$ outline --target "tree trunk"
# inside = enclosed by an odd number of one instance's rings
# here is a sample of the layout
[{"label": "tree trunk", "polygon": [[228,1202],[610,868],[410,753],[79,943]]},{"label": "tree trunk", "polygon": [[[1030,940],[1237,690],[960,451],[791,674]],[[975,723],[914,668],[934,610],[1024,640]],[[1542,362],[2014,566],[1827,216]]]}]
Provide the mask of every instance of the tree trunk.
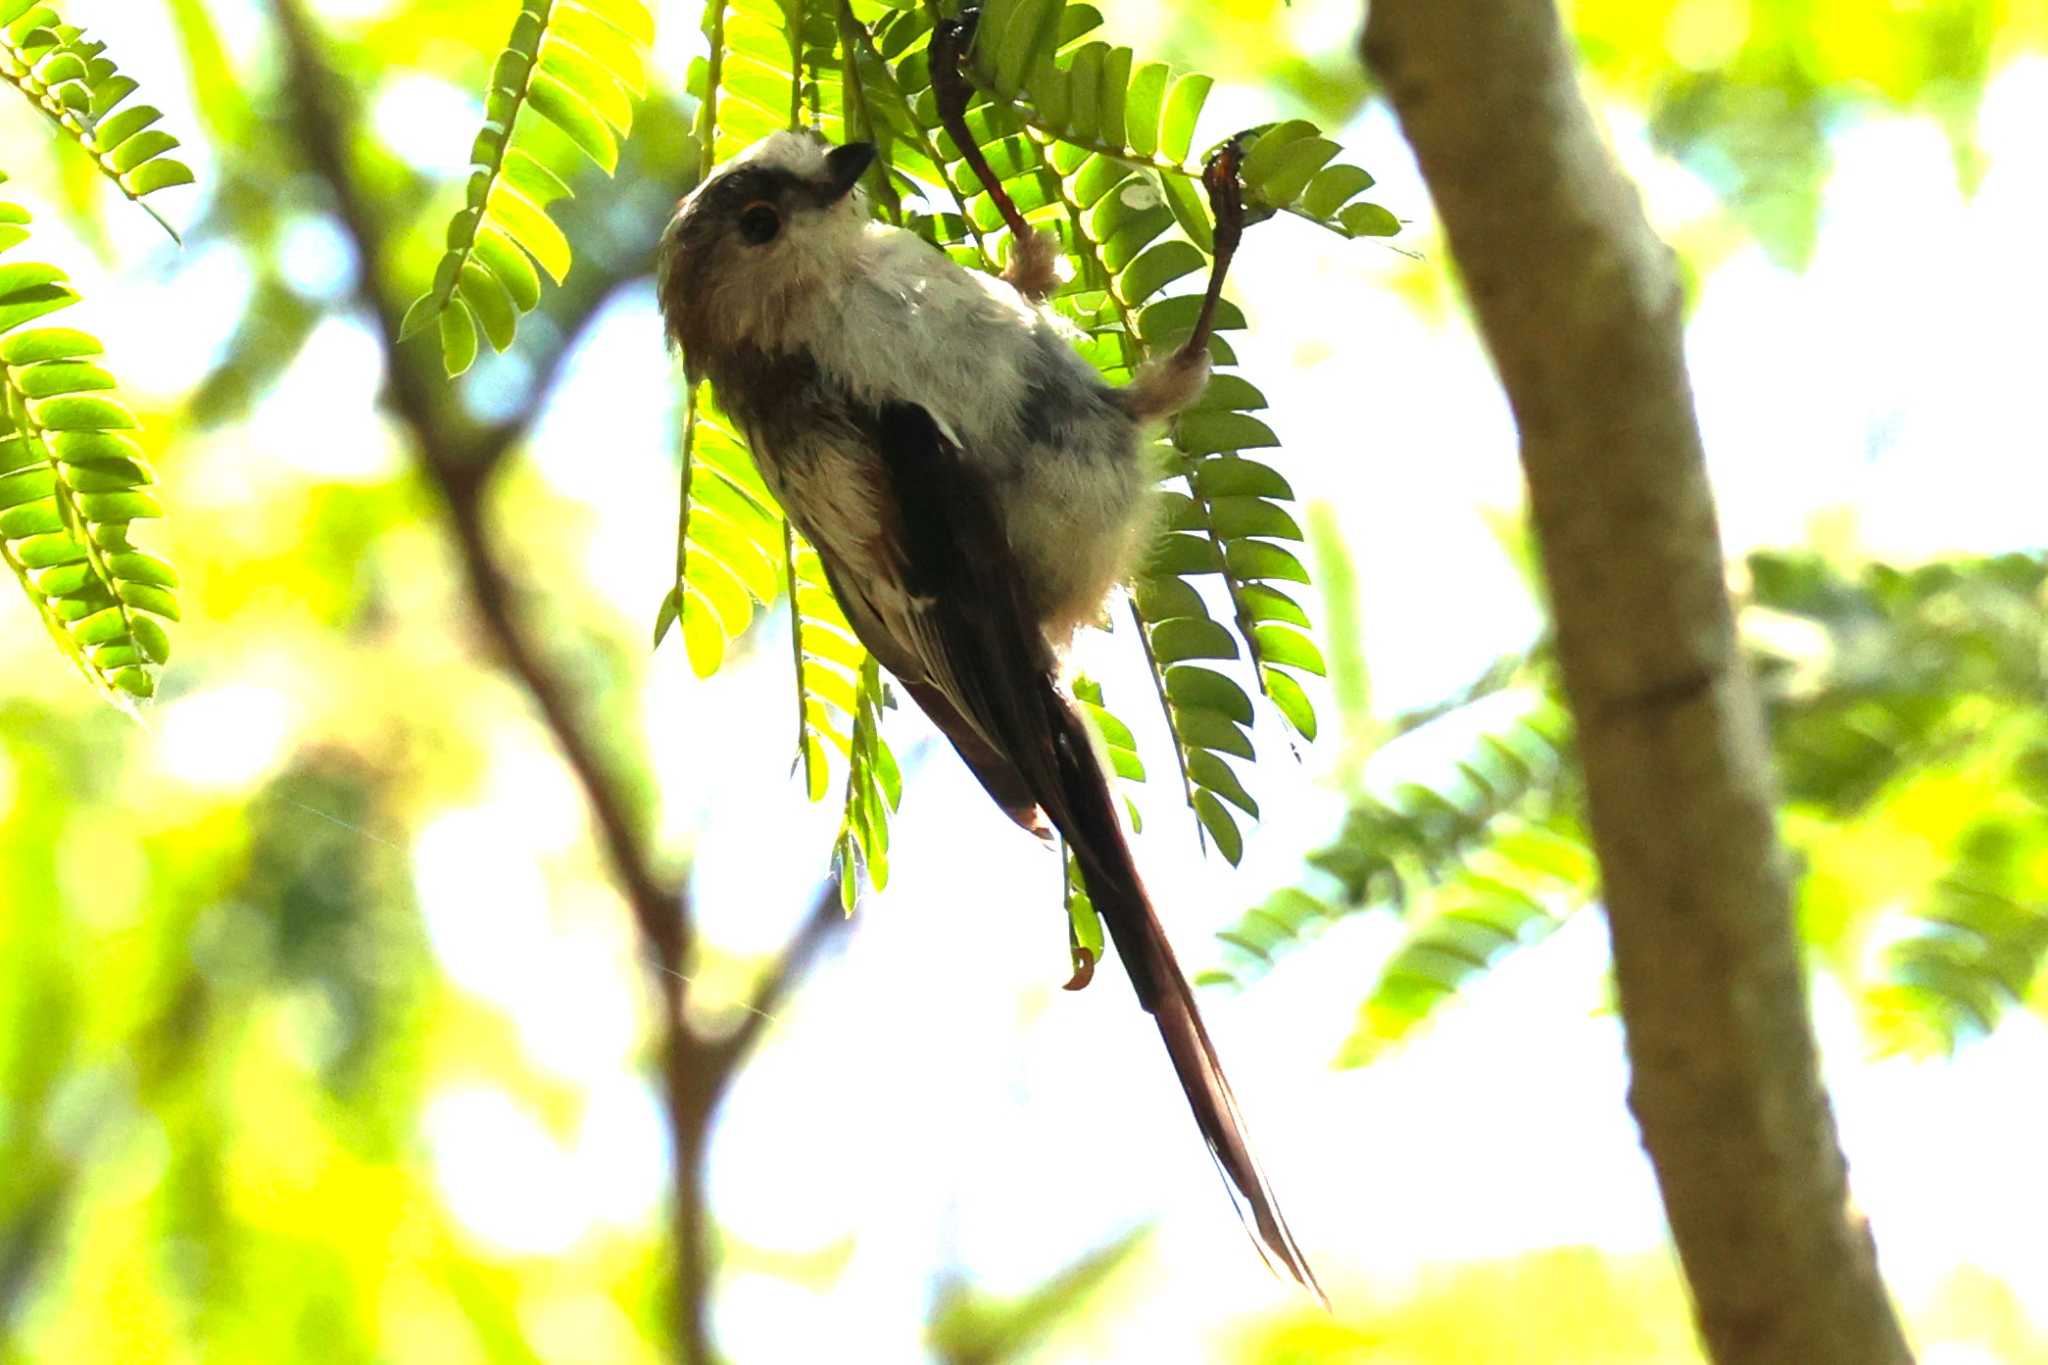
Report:
[{"label": "tree trunk", "polygon": [[1889,1365],[1912,1358],[1879,1277],[1869,1230],[1849,1204],[1845,1168],[1819,1075],[1761,717],[1737,650],[1715,519],[1683,358],[1681,296],[1668,251],[1649,231],[1633,188],[1611,161],[1578,94],[1567,45],[1551,0],[1372,0],[1363,50],[1417,154],[1517,421],[1566,687],[1578,727],[1633,1073],[1630,1101],[1654,1164],[1706,1347],[1721,1365]]}]

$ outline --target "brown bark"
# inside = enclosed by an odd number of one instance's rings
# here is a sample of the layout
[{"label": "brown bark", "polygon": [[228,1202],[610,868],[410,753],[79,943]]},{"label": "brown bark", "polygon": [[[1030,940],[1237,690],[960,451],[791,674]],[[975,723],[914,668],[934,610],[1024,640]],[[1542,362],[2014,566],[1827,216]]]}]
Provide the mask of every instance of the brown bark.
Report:
[{"label": "brown bark", "polygon": [[1762,721],[1737,650],[1713,507],[1682,353],[1681,294],[1668,251],[1647,228],[1635,190],[1612,162],[1581,99],[1553,0],[1372,0],[1362,51],[1414,147],[1516,418],[1566,686],[1578,726],[1633,1075],[1630,1102],[1653,1160],[1707,1350],[1723,1365],[1888,1365],[1911,1357],[1878,1273],[1868,1228],[1849,1204],[1845,1167],[1818,1070]]}]

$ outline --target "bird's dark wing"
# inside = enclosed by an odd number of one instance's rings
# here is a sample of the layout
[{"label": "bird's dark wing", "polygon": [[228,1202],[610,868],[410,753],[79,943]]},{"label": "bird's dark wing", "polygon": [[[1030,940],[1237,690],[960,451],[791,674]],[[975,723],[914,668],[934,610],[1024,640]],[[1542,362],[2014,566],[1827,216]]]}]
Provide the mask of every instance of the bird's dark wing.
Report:
[{"label": "bird's dark wing", "polygon": [[1321,1293],[1247,1144],[1242,1119],[1200,1015],[1133,862],[1106,779],[1082,718],[1057,685],[1055,659],[1026,600],[1001,519],[985,480],[926,410],[898,402],[873,413],[871,435],[885,469],[875,499],[893,535],[902,578],[881,603],[866,600],[856,616],[879,609],[888,614],[889,649],[911,653],[920,682],[995,755],[1066,838],[1142,1004],[1154,1016],[1203,1135],[1264,1249],[1307,1287]]},{"label": "bird's dark wing", "polygon": [[[1051,826],[1028,785],[1010,762],[930,678],[911,624],[911,609],[902,599],[903,566],[899,554],[847,556],[869,567],[867,575],[850,571],[839,563],[840,550],[827,535],[812,537],[835,597],[860,639],[901,684],[953,746],[996,804],[1025,830],[1041,838],[1051,838]],[[888,591],[874,592],[873,571],[884,565]],[[894,546],[893,522],[889,533]]]}]

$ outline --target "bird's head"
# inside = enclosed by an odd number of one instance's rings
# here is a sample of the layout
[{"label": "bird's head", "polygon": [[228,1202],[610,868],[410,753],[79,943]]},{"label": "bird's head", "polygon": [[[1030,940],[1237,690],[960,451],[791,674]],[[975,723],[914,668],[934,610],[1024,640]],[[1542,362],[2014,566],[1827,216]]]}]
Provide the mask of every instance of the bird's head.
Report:
[{"label": "bird's head", "polygon": [[857,142],[836,146],[811,133],[785,132],[772,135],[715,169],[683,202],[662,236],[657,262],[659,296],[669,335],[690,357],[705,349],[748,345],[774,350],[795,301],[826,288],[846,273],[868,220],[865,198],[855,186],[876,155],[873,144]]}]

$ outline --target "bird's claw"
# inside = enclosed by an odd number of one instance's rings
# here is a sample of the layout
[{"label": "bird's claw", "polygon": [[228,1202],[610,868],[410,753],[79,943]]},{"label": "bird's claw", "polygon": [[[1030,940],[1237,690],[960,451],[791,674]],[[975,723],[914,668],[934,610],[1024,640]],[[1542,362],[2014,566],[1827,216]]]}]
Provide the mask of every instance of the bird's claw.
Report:
[{"label": "bird's claw", "polygon": [[1248,132],[1240,132],[1222,143],[1205,161],[1202,176],[1214,219],[1217,252],[1228,255],[1239,244],[1246,221],[1241,172]]},{"label": "bird's claw", "polygon": [[1076,944],[1071,949],[1074,968],[1073,974],[1061,989],[1069,991],[1078,991],[1084,989],[1090,984],[1096,965],[1096,955],[1089,949]]}]

